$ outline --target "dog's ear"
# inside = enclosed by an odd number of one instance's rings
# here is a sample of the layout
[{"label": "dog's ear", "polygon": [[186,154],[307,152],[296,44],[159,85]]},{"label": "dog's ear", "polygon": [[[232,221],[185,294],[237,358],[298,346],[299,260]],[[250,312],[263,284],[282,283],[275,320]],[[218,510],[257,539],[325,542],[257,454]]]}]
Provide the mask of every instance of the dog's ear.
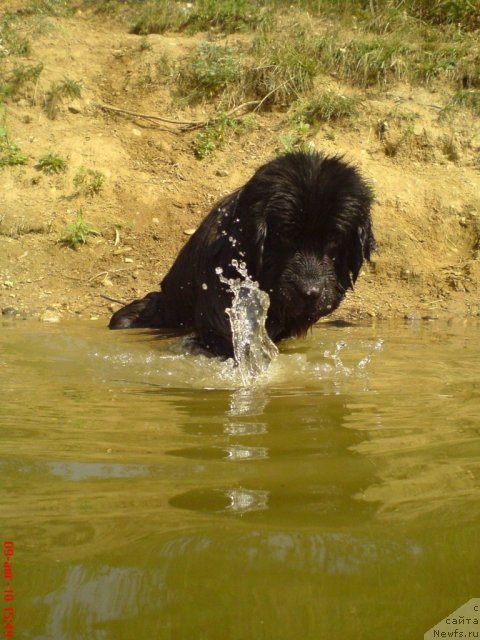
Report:
[{"label": "dog's ear", "polygon": [[267,222],[267,202],[262,192],[260,197],[250,184],[241,191],[234,217],[233,236],[237,241],[236,246],[243,260],[247,265],[249,276],[254,279],[258,279],[263,268],[264,253],[268,227]]},{"label": "dog's ear", "polygon": [[376,248],[376,244],[371,226],[370,220],[367,220],[366,224],[358,227],[356,231],[352,233],[348,258],[348,267],[351,275],[352,285],[356,280],[364,260],[370,261],[371,254]]}]

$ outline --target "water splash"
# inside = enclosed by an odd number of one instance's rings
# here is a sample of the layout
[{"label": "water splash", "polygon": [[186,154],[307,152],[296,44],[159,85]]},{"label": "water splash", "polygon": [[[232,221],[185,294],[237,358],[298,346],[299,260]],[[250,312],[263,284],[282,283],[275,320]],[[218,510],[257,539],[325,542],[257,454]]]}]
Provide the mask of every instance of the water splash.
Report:
[{"label": "water splash", "polygon": [[375,352],[379,352],[383,350],[384,342],[382,339],[377,339],[371,348],[369,353],[360,360],[357,365],[357,369],[365,369],[370,363],[373,356]]},{"label": "water splash", "polygon": [[384,344],[382,339],[377,339],[373,344],[369,346],[369,352],[358,361],[355,366],[349,366],[345,365],[340,354],[348,347],[347,342],[341,340],[336,343],[334,350],[327,350],[323,353],[325,358],[333,361],[333,366],[330,368],[338,373],[348,376],[354,373],[355,369],[358,372],[366,369],[370,363],[375,352],[379,352],[383,350],[383,346]]},{"label": "water splash", "polygon": [[242,382],[246,386],[255,382],[260,375],[266,373],[272,361],[278,354],[278,349],[267,334],[265,323],[270,302],[268,294],[260,289],[257,282],[253,281],[247,272],[245,263],[232,260],[232,265],[237,271],[240,277],[227,279],[223,275],[223,270],[219,267],[216,272],[221,282],[227,284],[233,295],[232,304],[226,311],[230,320],[235,361],[236,361]]}]

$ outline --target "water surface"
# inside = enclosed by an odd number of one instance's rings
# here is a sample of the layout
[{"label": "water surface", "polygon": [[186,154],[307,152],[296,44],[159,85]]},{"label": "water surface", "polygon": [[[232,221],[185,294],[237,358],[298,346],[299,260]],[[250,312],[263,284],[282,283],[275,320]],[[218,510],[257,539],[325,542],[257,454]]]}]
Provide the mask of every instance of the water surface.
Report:
[{"label": "water surface", "polygon": [[306,339],[286,342],[268,372],[255,384],[245,387],[232,363],[187,354],[183,338],[159,336],[149,331],[110,332],[100,323],[67,322],[53,326],[30,321],[4,322],[0,330],[0,455],[1,538],[16,544],[12,563],[16,637],[32,639],[184,640],[419,639],[427,629],[467,600],[480,595],[478,534],[480,509],[480,322],[458,320],[342,327],[321,323]]}]

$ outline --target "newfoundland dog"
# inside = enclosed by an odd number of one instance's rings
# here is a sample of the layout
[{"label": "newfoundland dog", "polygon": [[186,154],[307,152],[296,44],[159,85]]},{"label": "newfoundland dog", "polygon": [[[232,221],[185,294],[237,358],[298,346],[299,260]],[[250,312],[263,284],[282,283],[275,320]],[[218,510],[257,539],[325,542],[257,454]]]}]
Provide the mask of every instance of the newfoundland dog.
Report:
[{"label": "newfoundland dog", "polygon": [[185,245],[162,282],[160,292],[153,292],[123,307],[112,316],[109,325],[111,329],[140,328],[170,328],[195,331],[201,344],[214,354],[228,356],[233,354],[231,329],[226,309],[231,306],[232,294],[224,280],[240,278],[235,263],[245,262],[247,273],[271,299],[265,328],[274,342],[293,336],[302,336],[320,318],[335,310],[355,281],[364,260],[368,260],[375,246],[370,215],[372,200],[371,190],[355,168],[338,157],[327,157],[319,153],[296,153],[283,155],[260,167],[246,184],[217,203]]}]

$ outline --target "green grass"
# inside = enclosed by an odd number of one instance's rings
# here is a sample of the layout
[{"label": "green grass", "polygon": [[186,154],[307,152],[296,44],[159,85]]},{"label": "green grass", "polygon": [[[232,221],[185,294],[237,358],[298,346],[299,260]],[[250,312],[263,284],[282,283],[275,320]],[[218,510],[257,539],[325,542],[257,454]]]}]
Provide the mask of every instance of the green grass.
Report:
[{"label": "green grass", "polygon": [[18,17],[8,12],[0,15],[0,58],[9,56],[10,55],[29,55],[31,48],[30,41],[20,33],[17,27],[19,25],[19,21]]},{"label": "green grass", "polygon": [[61,157],[59,155],[52,152],[50,152],[39,158],[36,168],[48,174],[55,174],[60,173],[66,170],[67,162]]},{"label": "green grass", "polygon": [[269,27],[271,13],[267,8],[269,3],[250,0],[198,0],[192,4],[192,8],[184,27],[191,31],[200,31],[207,30],[212,28],[227,33],[231,33]]},{"label": "green grass", "polygon": [[[407,0],[405,4],[405,8],[407,12],[421,20],[434,24],[451,24],[458,25],[462,28],[472,30],[480,28],[480,12],[477,0]],[[400,9],[402,3],[398,0],[394,4]]]},{"label": "green grass", "polygon": [[467,90],[463,89],[455,92],[451,97],[449,101],[439,114],[439,120],[443,121],[449,118],[460,109],[465,109],[471,111],[475,116],[480,117],[480,90],[472,89]]},{"label": "green grass", "polygon": [[75,175],[73,181],[74,186],[78,192],[88,196],[92,196],[97,194],[102,190],[107,177],[102,172],[95,170],[86,168],[82,166],[78,170]]},{"label": "green grass", "polygon": [[41,15],[52,16],[67,16],[72,14],[74,9],[73,3],[69,0],[30,0],[30,4],[29,9],[32,13]]},{"label": "green grass", "polygon": [[284,107],[312,88],[314,78],[319,70],[318,60],[315,54],[314,43],[311,33],[302,27],[295,26],[281,34],[265,34],[255,40],[250,53],[254,58],[244,73],[243,85],[245,95],[265,99],[264,107],[276,105]]},{"label": "green grass", "polygon": [[28,162],[28,157],[22,153],[19,146],[14,142],[7,139],[9,138],[2,138],[2,131],[0,127],[0,168],[8,166],[23,165]]},{"label": "green grass", "polygon": [[82,85],[80,82],[67,78],[60,81],[52,83],[45,97],[44,107],[48,117],[53,120],[57,117],[59,107],[65,98],[77,98],[81,97]]},{"label": "green grass", "polygon": [[194,142],[194,153],[197,158],[202,159],[214,151],[221,148],[225,143],[239,129],[239,125],[238,121],[230,117],[224,112],[220,112],[219,116],[213,120],[201,131],[197,135]]},{"label": "green grass", "polygon": [[0,168],[17,165],[25,165],[28,161],[28,157],[21,152],[19,145],[9,138],[6,126],[6,109],[0,102]]},{"label": "green grass", "polygon": [[135,17],[129,32],[143,36],[154,33],[161,34],[168,30],[176,31],[180,29],[186,20],[188,10],[181,7],[179,3],[168,0],[158,0],[141,3],[135,13]]},{"label": "green grass", "polygon": [[308,152],[312,150],[313,143],[309,141],[310,125],[304,122],[300,122],[295,125],[293,129],[279,136],[279,151],[282,153],[290,153],[296,151]]},{"label": "green grass", "polygon": [[325,91],[306,99],[301,100],[296,104],[293,115],[293,120],[297,122],[304,122],[311,126],[317,125],[322,122],[329,122],[335,120],[347,119],[352,117],[358,115],[358,107],[359,99],[338,94],[332,91]]},{"label": "green grass", "polygon": [[369,39],[363,39],[359,37],[343,43],[331,36],[327,36],[318,39],[318,54],[323,71],[333,74],[355,86],[363,88],[376,85],[384,86],[389,83],[403,79],[406,75],[412,53],[408,46],[389,37],[377,37]]},{"label": "green grass", "polygon": [[180,92],[183,96],[187,97],[189,102],[197,102],[205,98],[209,99],[223,92],[229,87],[240,80],[241,72],[241,58],[237,51],[227,46],[222,46],[203,40],[193,51],[190,55],[185,58],[178,69],[176,78]]},{"label": "green grass", "polygon": [[167,53],[163,52],[156,60],[143,63],[138,65],[137,70],[139,77],[137,84],[141,87],[146,88],[151,88],[155,89],[159,84],[170,78],[174,70],[174,66]]},{"label": "green grass", "polygon": [[189,3],[180,2],[173,0],[150,0],[135,6],[135,16],[130,29],[131,33],[146,35],[153,33],[163,33],[167,31],[179,31],[186,30],[191,33],[213,29],[227,33],[250,30],[267,26],[269,22],[269,13],[266,9],[258,6],[267,3],[259,3],[252,0],[199,0]]},{"label": "green grass", "polygon": [[466,31],[474,31],[480,27],[480,14],[477,0],[298,0],[294,3],[289,0],[192,0],[187,3],[182,0],[30,0],[30,11],[51,15],[67,15],[79,7],[88,7],[100,12],[106,12],[130,21],[132,32],[141,34],[162,33],[166,30],[183,30],[200,31],[213,29],[227,33],[264,28],[270,24],[276,14],[290,12],[295,9],[317,17],[334,17],[350,24],[355,19],[365,25],[372,25],[377,32],[396,31],[401,24],[408,22],[410,26],[415,22],[442,28],[451,25]]},{"label": "green grass", "polygon": [[[296,8],[307,10],[313,15],[328,15],[350,21],[354,17],[364,21],[375,22],[386,25],[391,22],[395,26],[401,20],[414,19],[423,23],[437,26],[454,25],[464,30],[474,30],[480,28],[480,17],[477,0],[298,0],[295,4]],[[293,4],[288,0],[273,0],[273,4],[279,7],[288,7]]]},{"label": "green grass", "polygon": [[22,88],[30,83],[35,83],[38,79],[43,69],[43,63],[39,63],[35,65],[23,64],[15,64],[10,71],[5,71],[0,68],[0,101],[11,97],[19,93]]},{"label": "green grass", "polygon": [[476,116],[480,116],[480,90],[460,90],[453,95],[451,102],[452,106],[465,108],[471,110]]},{"label": "green grass", "polygon": [[76,213],[76,217],[75,221],[66,227],[64,234],[58,241],[59,243],[76,250],[81,244],[86,244],[89,237],[99,235],[99,233],[87,222],[84,219],[82,210],[80,210]]}]

